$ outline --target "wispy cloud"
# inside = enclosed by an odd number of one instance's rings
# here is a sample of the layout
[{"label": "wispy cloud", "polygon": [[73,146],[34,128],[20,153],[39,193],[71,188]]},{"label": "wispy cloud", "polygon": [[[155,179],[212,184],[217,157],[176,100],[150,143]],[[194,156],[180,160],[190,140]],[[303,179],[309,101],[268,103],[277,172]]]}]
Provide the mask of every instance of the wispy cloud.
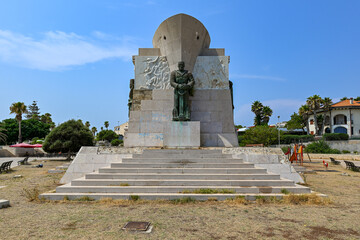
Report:
[{"label": "wispy cloud", "polygon": [[270,76],[258,75],[239,74],[230,74],[230,78],[233,79],[253,79],[266,80],[282,82],[284,82],[287,80],[284,78]]},{"label": "wispy cloud", "polygon": [[38,39],[9,31],[0,30],[0,61],[23,67],[42,70],[54,71],[63,70],[73,66],[83,65],[111,58],[119,58],[125,61],[130,61],[132,55],[136,54],[136,49],[135,45],[125,39],[121,40],[119,38],[119,43],[111,44],[107,42],[111,36],[100,32],[96,32],[97,38],[93,39],[85,36],[81,36],[74,33],[67,33],[59,31],[52,31],[42,34],[42,38]]}]

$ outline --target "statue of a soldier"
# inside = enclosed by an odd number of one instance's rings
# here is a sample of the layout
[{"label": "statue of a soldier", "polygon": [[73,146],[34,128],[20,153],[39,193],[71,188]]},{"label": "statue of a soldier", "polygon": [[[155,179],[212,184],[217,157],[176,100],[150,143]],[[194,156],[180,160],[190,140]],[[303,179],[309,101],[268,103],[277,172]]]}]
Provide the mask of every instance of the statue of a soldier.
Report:
[{"label": "statue of a soldier", "polygon": [[171,71],[170,83],[173,88],[174,86],[174,102],[173,117],[173,121],[190,121],[190,112],[189,95],[191,95],[194,84],[194,79],[192,74],[184,69],[186,64],[182,61],[178,63],[179,70]]}]

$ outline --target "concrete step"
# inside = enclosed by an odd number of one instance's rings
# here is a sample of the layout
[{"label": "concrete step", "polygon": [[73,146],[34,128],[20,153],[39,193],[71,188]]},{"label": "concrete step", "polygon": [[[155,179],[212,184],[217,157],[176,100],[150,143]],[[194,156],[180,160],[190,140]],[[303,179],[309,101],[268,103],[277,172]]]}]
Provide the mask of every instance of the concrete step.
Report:
[{"label": "concrete step", "polygon": [[266,169],[256,168],[112,168],[108,167],[110,168],[101,168],[99,169],[99,173],[181,173],[186,174],[193,173],[210,174],[208,173],[221,174],[246,174],[244,173],[251,174],[263,174],[267,173]]},{"label": "concrete step", "polygon": [[188,154],[192,155],[195,154],[199,155],[204,154],[204,155],[209,154],[222,154],[222,149],[144,149],[142,154],[145,156],[146,156],[149,154]]},{"label": "concrete step", "polygon": [[141,174],[121,173],[120,174],[114,173],[100,173],[94,172],[96,173],[90,173],[85,175],[85,179],[128,179],[126,180],[133,179],[144,179],[142,180],[148,179],[165,181],[169,179],[176,180],[174,179],[195,180],[275,180],[280,179],[280,175],[272,174],[198,174],[200,173],[194,174],[171,174],[145,173]]},{"label": "concrete step", "polygon": [[203,186],[204,189],[207,186],[241,186],[245,187],[252,186],[267,186],[265,187],[274,186],[294,186],[295,184],[293,181],[284,179],[276,180],[209,180],[169,179],[165,180],[153,179],[116,179],[90,179],[80,178],[72,181],[71,184],[73,186],[119,186],[124,184],[128,184],[130,186]]},{"label": "concrete step", "polygon": [[167,153],[149,153],[145,154],[133,154],[133,157],[134,159],[139,158],[186,158],[184,159],[189,158],[232,158],[232,155],[230,154],[215,153],[213,154],[199,154],[195,153],[191,154],[185,154]]},{"label": "concrete step", "polygon": [[111,163],[111,168],[180,168],[178,167],[185,168],[254,168],[254,164],[250,163],[198,163]]},{"label": "concrete step", "polygon": [[236,193],[241,193],[245,194],[252,193],[280,193],[284,189],[292,193],[310,193],[310,189],[301,185],[291,186],[265,187],[245,187],[223,186],[208,186],[205,188],[202,186],[145,186],[79,186],[71,186],[70,183],[56,188],[56,193],[180,193],[184,191],[192,191],[201,189],[228,190],[233,191]]},{"label": "concrete step", "polygon": [[138,193],[134,194],[124,193],[46,193],[40,195],[40,198],[44,198],[50,200],[63,200],[66,195],[66,199],[72,200],[77,199],[83,197],[89,197],[90,199],[99,200],[104,198],[121,199],[131,199],[136,196],[140,199],[147,200],[172,200],[185,198],[189,198],[200,201],[205,201],[209,199],[214,200],[214,199],[221,200],[219,201],[234,198],[241,196],[248,200],[256,200],[256,198],[260,196],[266,198],[271,197],[275,197],[280,199],[285,195],[277,193],[266,194],[264,193],[258,194],[193,194],[171,193]]},{"label": "concrete step", "polygon": [[123,158],[122,161],[124,163],[243,163],[243,159],[217,158]]}]

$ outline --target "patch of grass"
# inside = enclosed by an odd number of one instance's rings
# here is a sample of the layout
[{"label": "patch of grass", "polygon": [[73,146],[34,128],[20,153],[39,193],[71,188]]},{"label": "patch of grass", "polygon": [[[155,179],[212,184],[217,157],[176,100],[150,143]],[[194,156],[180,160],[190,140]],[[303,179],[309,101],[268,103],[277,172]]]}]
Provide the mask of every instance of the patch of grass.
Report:
[{"label": "patch of grass", "polygon": [[127,183],[120,183],[120,186],[131,186]]},{"label": "patch of grass", "polygon": [[313,205],[325,205],[330,204],[332,203],[330,199],[325,197],[322,197],[314,193],[310,194],[290,194],[283,197],[282,202],[283,203],[287,204],[302,205],[306,204]]},{"label": "patch of grass", "polygon": [[34,188],[28,188],[30,189],[23,188],[22,191],[21,195],[25,197],[30,202],[34,201],[38,201],[39,199],[39,195],[40,193],[38,188],[36,187],[32,187]]},{"label": "patch of grass", "polygon": [[286,195],[290,193],[287,189],[283,188],[285,189],[281,189],[281,193],[282,193]]},{"label": "patch of grass", "polygon": [[170,200],[172,203],[179,204],[193,203],[197,201],[193,198],[189,197],[183,197],[185,198],[173,199],[175,200]]},{"label": "patch of grass", "polygon": [[225,189],[196,189],[194,190],[184,190],[180,193],[187,193],[204,194],[231,194],[235,193],[235,190]]},{"label": "patch of grass", "polygon": [[91,201],[95,201],[95,199],[91,198],[88,196],[84,196],[79,198],[74,199],[74,201],[85,201],[83,202]]},{"label": "patch of grass", "polygon": [[136,201],[140,199],[141,198],[137,195],[130,195],[129,199],[133,201]]}]

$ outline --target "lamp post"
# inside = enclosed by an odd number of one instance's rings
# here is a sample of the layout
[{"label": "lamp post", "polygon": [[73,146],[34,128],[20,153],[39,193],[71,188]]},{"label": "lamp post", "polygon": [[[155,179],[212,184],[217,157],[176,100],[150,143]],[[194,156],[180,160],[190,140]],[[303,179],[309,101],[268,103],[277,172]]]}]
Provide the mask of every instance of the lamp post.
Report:
[{"label": "lamp post", "polygon": [[278,144],[280,148],[280,116],[278,116]]}]

